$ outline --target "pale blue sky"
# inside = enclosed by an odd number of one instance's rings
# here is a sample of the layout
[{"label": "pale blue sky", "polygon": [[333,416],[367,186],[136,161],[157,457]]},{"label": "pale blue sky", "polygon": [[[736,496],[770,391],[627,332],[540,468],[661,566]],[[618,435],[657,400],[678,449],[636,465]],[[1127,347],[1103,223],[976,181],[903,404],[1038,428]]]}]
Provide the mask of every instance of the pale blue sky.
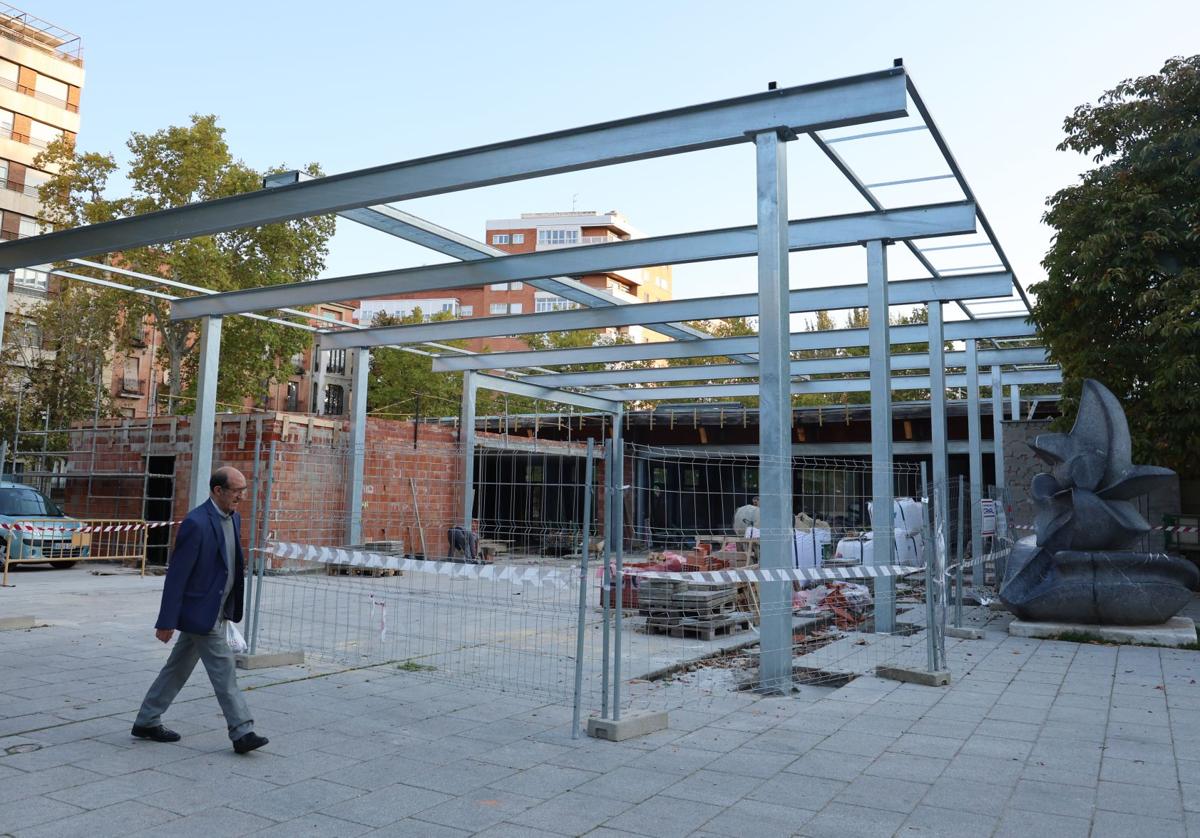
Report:
[{"label": "pale blue sky", "polygon": [[[885,68],[901,56],[1027,287],[1040,280],[1050,232],[1040,223],[1045,198],[1087,167],[1084,158],[1055,151],[1064,115],[1126,77],[1155,73],[1167,57],[1200,49],[1200,3],[1169,0],[1066,2],[780,2],[494,3],[472,2],[168,2],[144,0],[25,0],[19,7],[83,36],[86,73],[80,146],[123,156],[127,135],[184,122],[191,113],[218,113],[234,153],[255,167],[317,161],[330,173],[764,90],[769,80],[784,87]],[[748,146],[578,173],[410,202],[404,208],[480,238],[486,219],[533,211],[618,209],[649,235],[754,222],[753,153]],[[791,217],[863,209],[804,139],[790,145]],[[326,276],[441,261],[438,256],[340,221]],[[741,261],[676,269],[676,297],[752,291],[753,263]],[[876,172],[892,178],[934,174],[914,134],[877,152],[864,145],[854,151],[869,179]],[[846,253],[793,256],[792,287],[864,279],[860,256]],[[917,275],[903,255],[893,255],[892,278]],[[939,198],[933,187],[910,197],[912,202]]]}]

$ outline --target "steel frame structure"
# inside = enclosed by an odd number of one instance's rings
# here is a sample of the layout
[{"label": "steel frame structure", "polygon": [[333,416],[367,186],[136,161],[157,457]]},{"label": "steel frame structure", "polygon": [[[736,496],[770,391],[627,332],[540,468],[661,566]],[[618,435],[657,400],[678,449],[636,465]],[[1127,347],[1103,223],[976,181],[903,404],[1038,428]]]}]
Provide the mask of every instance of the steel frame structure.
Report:
[{"label": "steel frame structure", "polygon": [[[352,431],[355,454],[349,476],[351,497],[361,499],[368,354],[375,345],[422,344],[447,339],[640,324],[675,340],[631,346],[471,355],[432,351],[434,370],[463,371],[464,523],[470,525],[476,393],[482,387],[622,416],[626,402],[751,394],[760,398],[761,563],[764,570],[788,567],[791,520],[790,434],[793,392],[870,391],[875,503],[890,506],[892,389],[930,388],[934,485],[945,484],[945,388],[967,386],[972,498],[976,516],[983,482],[979,425],[979,366],[990,364],[994,403],[1002,411],[1003,386],[1060,381],[1038,349],[979,350],[978,341],[1035,336],[1025,317],[979,317],[966,301],[992,302],[1013,290],[1028,310],[1026,294],[965,178],[900,61],[886,70],[699,105],[309,180],[294,174],[269,179],[261,191],[0,244],[0,272],[332,212],[464,261],[173,300],[172,319],[200,319],[200,356],[192,499],[205,496],[201,482],[209,470],[222,317],[401,292],[524,280],[583,305],[587,309],[414,326],[322,332],[320,347],[358,349]],[[755,145],[756,225],[518,255],[504,254],[386,204],[518,180],[745,143]],[[750,256],[757,258],[758,292],[735,297],[626,305],[573,279],[591,273]],[[790,220],[787,199],[787,145],[806,134],[862,197],[868,210],[850,215]],[[834,145],[916,131],[927,132],[949,172],[866,183]],[[789,277],[790,251],[864,245],[867,284],[791,291]],[[764,687],[785,688],[791,677],[791,625],[784,583],[766,583],[762,595],[760,671]],[[792,312],[856,306],[869,308],[869,328],[790,334]],[[887,207],[877,190],[932,181],[957,184],[960,200]],[[757,316],[757,337],[708,338],[682,321],[732,316]],[[634,360],[726,356],[733,364],[627,372],[610,366]],[[990,271],[936,266],[937,253],[962,247],[991,248]],[[910,250],[929,277],[889,282],[887,246],[897,243]],[[793,361],[792,351],[867,345],[867,358]],[[926,304],[929,325],[890,327],[889,305]],[[840,128],[908,117],[914,110],[920,124],[838,135]],[[610,364],[603,374],[554,373],[548,368],[586,361]],[[619,435],[612,444],[609,492],[621,491],[622,457]],[[894,624],[893,600],[882,591],[876,629],[889,632]],[[927,354],[890,357],[891,343],[928,342]],[[757,384],[681,386],[680,381],[757,377]],[[945,322],[943,303],[959,305],[969,320]],[[618,590],[622,573],[621,538],[612,539]],[[984,239],[948,246],[941,238],[974,234]],[[361,520],[352,519],[346,539],[353,544],[361,538]],[[804,378],[866,371],[866,378]],[[965,342],[964,351],[945,353],[946,340]],[[929,369],[929,375],[892,375],[893,370]],[[889,565],[893,556],[881,549],[874,561]],[[948,362],[965,368],[962,374],[946,375]],[[608,503],[616,518],[623,504]]]}]

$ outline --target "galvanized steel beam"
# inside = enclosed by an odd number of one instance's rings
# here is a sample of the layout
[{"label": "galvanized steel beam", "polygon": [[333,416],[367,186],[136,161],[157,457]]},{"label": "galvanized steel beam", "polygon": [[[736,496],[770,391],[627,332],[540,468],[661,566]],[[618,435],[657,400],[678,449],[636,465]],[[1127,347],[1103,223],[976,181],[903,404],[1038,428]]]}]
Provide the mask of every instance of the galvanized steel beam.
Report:
[{"label": "galvanized steel beam", "polygon": [[[498,352],[475,356],[434,358],[433,371],[477,370],[592,363],[613,363],[662,359],[729,356],[736,353],[757,352],[757,336],[750,336],[687,342],[660,342],[587,348]],[[1026,318],[1017,316],[945,323],[945,340],[964,340],[968,338],[1037,337],[1037,330]],[[842,329],[817,332],[793,332],[790,337],[790,351],[815,350],[867,345],[867,329]],[[892,344],[927,341],[927,327],[922,324],[890,327],[889,338]]]},{"label": "galvanized steel beam", "polygon": [[816,84],[778,90],[396,163],[85,227],[0,244],[0,270],[59,261],[69,258],[112,252],[254,226],[542,176],[747,142],[751,133],[779,128],[795,134],[907,115],[906,75],[902,67]]},{"label": "galvanized steel beam", "polygon": [[[558,387],[593,387],[611,385],[704,381],[758,377],[758,363],[744,364],[699,364],[683,366],[537,374],[520,377],[525,382]],[[803,376],[868,372],[870,363],[869,355],[791,361],[789,371],[791,376]],[[891,366],[893,370],[933,369],[937,367],[961,367],[965,362],[965,351],[942,352],[936,361],[931,353],[892,354]],[[987,365],[1048,364],[1049,358],[1047,351],[1039,347],[1022,347],[1010,349],[984,350],[979,353],[980,364]],[[941,305],[930,302],[930,310]],[[932,318],[929,331],[932,336]]]},{"label": "galvanized steel beam", "polygon": [[624,409],[616,400],[562,390],[484,374],[474,374],[473,379],[476,387],[516,395],[524,396],[545,401],[572,405],[586,409],[612,413]]},{"label": "galvanized steel beam", "polygon": [[[172,305],[171,319],[178,320],[213,314],[227,314],[416,292],[575,275],[593,274],[667,264],[673,265],[747,257],[757,253],[756,228],[747,226],[587,245],[462,262],[433,265],[233,291],[205,297],[181,299]],[[975,205],[960,202],[799,220],[788,223],[788,246],[790,250],[820,249],[852,245],[872,236],[899,239],[975,232]]]},{"label": "galvanized steel beam", "polygon": [[[758,384],[713,384],[711,385],[615,388],[592,391],[593,395],[616,401],[682,401],[696,399],[758,396]],[[830,393],[871,392],[870,378],[819,379],[791,382],[792,395]],[[1037,369],[1006,373],[1005,378],[1027,384],[1057,384],[1062,382],[1062,372],[1057,369]],[[891,391],[931,389],[930,375],[892,375],[890,382]],[[946,387],[969,387],[969,377],[964,374],[946,375]]]},{"label": "galvanized steel beam", "polygon": [[213,470],[212,462],[216,405],[216,398],[222,326],[222,319],[218,317],[206,317],[201,320],[195,409],[190,421],[192,432],[192,458],[189,494],[189,509],[194,508],[207,500],[210,494],[209,481]]},{"label": "galvanized steel beam", "polygon": [[[420,343],[435,339],[441,341],[652,324],[677,320],[707,320],[759,315],[758,295],[731,295],[644,303],[620,307],[557,311],[505,316],[485,317],[328,333],[322,336],[322,344],[326,349]],[[995,289],[1007,290],[1011,285],[1011,275],[1003,273],[964,276],[951,279],[915,279],[890,283],[888,291],[894,305],[923,303],[931,299],[949,299],[994,296]],[[785,291],[783,305],[786,312],[803,312],[864,306],[868,297],[866,285],[858,284]]]}]

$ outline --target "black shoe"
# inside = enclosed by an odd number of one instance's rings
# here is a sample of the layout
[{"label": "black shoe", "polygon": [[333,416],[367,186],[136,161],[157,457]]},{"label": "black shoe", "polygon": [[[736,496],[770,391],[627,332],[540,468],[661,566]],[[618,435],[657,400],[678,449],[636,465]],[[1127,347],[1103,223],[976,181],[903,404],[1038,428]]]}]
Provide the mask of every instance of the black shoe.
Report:
[{"label": "black shoe", "polygon": [[158,742],[178,742],[182,737],[176,732],[166,728],[162,725],[152,726],[141,726],[136,724],[132,726],[131,735],[138,738],[149,739]]},{"label": "black shoe", "polygon": [[253,732],[250,732],[233,741],[233,745],[234,749],[237,754],[245,754],[250,752],[265,745],[269,742],[268,738],[260,736]]}]

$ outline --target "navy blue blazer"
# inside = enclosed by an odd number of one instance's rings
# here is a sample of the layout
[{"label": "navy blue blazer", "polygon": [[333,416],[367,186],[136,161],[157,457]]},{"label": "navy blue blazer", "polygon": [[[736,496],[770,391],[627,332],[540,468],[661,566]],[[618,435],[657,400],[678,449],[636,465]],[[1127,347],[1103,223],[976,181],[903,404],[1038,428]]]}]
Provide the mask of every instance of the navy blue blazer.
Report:
[{"label": "navy blue blazer", "polygon": [[[216,625],[227,577],[224,537],[221,526],[220,513],[210,499],[191,511],[182,522],[176,536],[175,547],[168,564],[156,628],[178,630],[189,633],[206,634]],[[240,536],[240,516],[235,512],[233,517],[236,551],[234,566],[234,584],[225,605],[225,618],[236,623],[242,619],[244,592],[244,560]]]}]

